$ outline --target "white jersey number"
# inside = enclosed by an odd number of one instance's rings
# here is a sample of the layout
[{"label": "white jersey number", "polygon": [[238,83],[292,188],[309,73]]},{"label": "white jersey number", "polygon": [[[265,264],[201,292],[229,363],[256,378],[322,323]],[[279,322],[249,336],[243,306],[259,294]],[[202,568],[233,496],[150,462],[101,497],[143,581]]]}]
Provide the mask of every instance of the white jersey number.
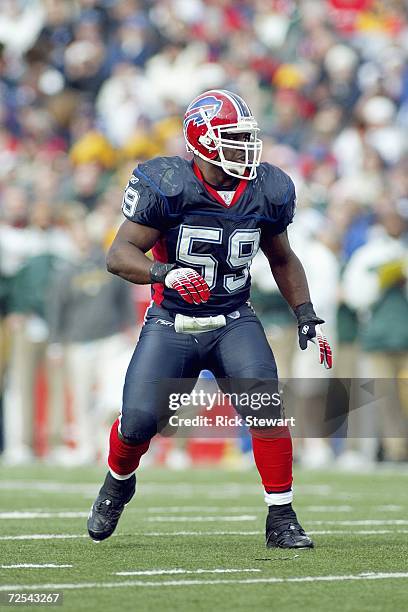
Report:
[{"label": "white jersey number", "polygon": [[[201,267],[201,274],[206,281],[210,290],[216,286],[218,261],[211,253],[194,253],[196,243],[203,243],[222,244],[223,230],[219,228],[215,228],[191,226],[181,226],[179,233],[176,255],[178,261],[191,265]],[[260,229],[250,230],[235,230],[230,236],[228,242],[228,249],[227,262],[231,269],[231,273],[223,276],[223,286],[230,294],[245,287],[249,274],[249,268],[252,260],[258,250],[260,241]]]},{"label": "white jersey number", "polygon": [[132,218],[136,210],[136,208],[140,198],[140,194],[137,190],[132,187],[130,183],[135,184],[140,181],[136,177],[132,177],[127,186],[124,193],[122,205],[122,211],[126,217]]}]

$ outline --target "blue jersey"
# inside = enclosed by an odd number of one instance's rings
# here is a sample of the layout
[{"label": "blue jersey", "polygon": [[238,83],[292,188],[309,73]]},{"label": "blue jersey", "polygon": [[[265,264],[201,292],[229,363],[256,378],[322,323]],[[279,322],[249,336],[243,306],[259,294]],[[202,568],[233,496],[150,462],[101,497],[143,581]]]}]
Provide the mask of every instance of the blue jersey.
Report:
[{"label": "blue jersey", "polygon": [[252,181],[240,180],[232,200],[228,206],[215,189],[205,183],[197,166],[190,161],[177,157],[160,157],[138,165],[134,171],[125,191],[122,208],[125,215],[131,221],[158,229],[162,234],[153,249],[154,258],[161,262],[176,262],[179,267],[193,268],[204,277],[211,291],[211,296],[207,304],[195,305],[186,303],[176,291],[159,284],[152,285],[152,297],[154,302],[173,313],[201,316],[227,314],[239,308],[249,299],[250,287],[250,264],[259,247],[262,229],[267,226],[270,234],[281,234],[293,219],[295,207],[295,187],[289,176],[280,169],[268,163],[260,164],[256,178]]}]

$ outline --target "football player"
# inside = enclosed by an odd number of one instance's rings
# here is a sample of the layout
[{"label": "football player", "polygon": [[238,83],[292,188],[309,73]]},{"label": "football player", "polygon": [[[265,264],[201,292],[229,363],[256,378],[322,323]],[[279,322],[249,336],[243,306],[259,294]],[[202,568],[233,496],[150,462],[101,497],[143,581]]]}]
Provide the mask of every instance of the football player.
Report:
[{"label": "football player", "polygon": [[[305,350],[310,340],[318,343],[321,363],[330,368],[332,364],[331,349],[319,326],[325,322],[315,314],[302,264],[290,247],[286,229],[293,219],[296,201],[294,184],[289,176],[276,166],[261,161],[262,144],[257,123],[247,104],[240,96],[225,90],[211,90],[200,95],[188,106],[184,119],[184,135],[187,148],[193,155],[192,161],[177,157],[160,157],[137,165],[125,190],[122,209],[126,218],[119,230],[107,256],[107,270],[133,283],[152,285],[152,301],[126,375],[121,413],[111,428],[108,462],[109,470],[88,518],[88,530],[92,539],[99,542],[112,534],[123,510],[135,493],[135,472],[153,437],[159,430],[160,383],[165,379],[196,380],[201,370],[210,369],[218,379],[277,380],[277,370],[273,354],[261,325],[249,303],[250,283],[249,266],[259,247],[267,255],[272,273],[282,294],[292,308],[297,320],[300,348]],[[255,462],[262,481],[268,512],[266,524],[266,547],[311,548],[314,544],[302,528],[292,507],[292,444],[288,428],[251,427],[251,432]],[[152,248],[154,262],[145,255]]]}]

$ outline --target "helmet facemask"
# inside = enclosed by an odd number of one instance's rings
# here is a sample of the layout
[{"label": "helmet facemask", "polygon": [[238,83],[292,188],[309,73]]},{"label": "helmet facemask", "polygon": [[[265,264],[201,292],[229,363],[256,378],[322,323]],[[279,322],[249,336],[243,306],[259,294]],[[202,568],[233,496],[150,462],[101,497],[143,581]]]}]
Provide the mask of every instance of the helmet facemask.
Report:
[{"label": "helmet facemask", "polygon": [[[189,142],[186,134],[187,149],[191,151],[206,161],[222,168],[225,173],[234,177],[247,180],[251,180],[255,178],[257,173],[257,167],[259,166],[262,152],[262,141],[257,137],[259,130],[256,120],[253,118],[244,118],[239,123],[213,127],[204,110],[200,109],[203,120],[207,128],[207,132],[198,139],[201,145],[208,150],[209,155],[207,156],[195,149]],[[229,160],[224,154],[229,150],[242,152],[242,160],[236,161]],[[248,140],[237,140],[227,137],[230,135],[243,133],[248,134]]]}]

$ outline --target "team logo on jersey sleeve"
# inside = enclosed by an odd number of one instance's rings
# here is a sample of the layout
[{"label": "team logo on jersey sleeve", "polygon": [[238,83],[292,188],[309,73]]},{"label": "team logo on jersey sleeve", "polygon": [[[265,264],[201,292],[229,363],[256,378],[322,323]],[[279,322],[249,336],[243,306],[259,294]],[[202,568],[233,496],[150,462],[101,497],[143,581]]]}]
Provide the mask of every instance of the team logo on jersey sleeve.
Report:
[{"label": "team logo on jersey sleeve", "polygon": [[209,96],[199,100],[189,108],[185,115],[184,124],[184,130],[192,121],[195,126],[204,125],[203,112],[210,122],[218,114],[221,109],[223,104],[222,100],[217,99],[215,96]]}]

